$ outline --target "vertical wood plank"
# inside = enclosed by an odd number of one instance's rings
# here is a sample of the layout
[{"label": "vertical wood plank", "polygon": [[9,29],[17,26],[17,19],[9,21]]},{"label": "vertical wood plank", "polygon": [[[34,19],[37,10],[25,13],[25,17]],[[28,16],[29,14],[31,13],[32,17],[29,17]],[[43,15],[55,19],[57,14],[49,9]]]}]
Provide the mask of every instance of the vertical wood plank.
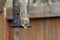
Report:
[{"label": "vertical wood plank", "polygon": [[60,19],[58,17],[55,22],[57,23],[55,23],[56,27],[56,40],[60,40]]},{"label": "vertical wood plank", "polygon": [[31,22],[32,28],[28,28],[26,31],[24,28],[20,28],[18,29],[19,33],[18,36],[18,40],[60,40],[59,36],[60,38],[60,19],[58,18],[49,18],[51,19],[47,18],[49,19],[31,19]]},{"label": "vertical wood plank", "polygon": [[0,40],[6,40],[6,24],[4,23],[7,23],[3,20],[5,20],[4,17],[5,19],[4,14],[4,13],[3,11],[0,15]]},{"label": "vertical wood plank", "polygon": [[14,34],[14,40],[18,40],[18,28],[14,28],[14,32],[13,30]]},{"label": "vertical wood plank", "polygon": [[56,40],[56,19],[52,19],[52,24],[51,22],[52,26],[52,39],[50,40]]},{"label": "vertical wood plank", "polygon": [[44,35],[45,39],[46,40],[51,40],[51,20],[50,19],[46,19],[45,22],[45,28],[44,26],[45,30],[45,37]]}]

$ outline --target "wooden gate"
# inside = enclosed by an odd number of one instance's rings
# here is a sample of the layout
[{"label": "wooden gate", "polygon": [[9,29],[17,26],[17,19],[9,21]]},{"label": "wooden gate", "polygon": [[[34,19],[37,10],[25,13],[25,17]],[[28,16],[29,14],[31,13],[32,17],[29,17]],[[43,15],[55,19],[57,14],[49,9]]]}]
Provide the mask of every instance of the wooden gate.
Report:
[{"label": "wooden gate", "polygon": [[[31,21],[31,23],[32,27],[30,28],[27,29],[29,30],[25,30],[24,28],[19,28],[18,31],[19,31],[18,34],[18,40],[60,40],[60,17],[53,17],[49,18],[34,18],[30,19]],[[14,40],[14,28],[11,28],[11,24],[10,26],[11,21],[7,21],[5,18],[3,13],[1,14],[0,15],[0,40],[6,40],[4,39],[9,40]],[[6,35],[6,33],[7,33],[7,34]]]},{"label": "wooden gate", "polygon": [[[55,10],[53,6],[56,6],[55,4],[54,5],[52,5],[52,7],[53,9],[50,10],[54,10],[50,12],[50,11],[46,11],[46,9],[43,9],[42,13],[39,12],[37,13],[37,12],[34,12],[34,9],[35,11],[41,11],[41,10],[38,10],[36,8],[32,7],[30,8],[31,11],[30,11],[30,17],[32,18],[30,20],[31,20],[31,25],[32,27],[27,29],[26,31],[24,28],[18,28],[18,32],[15,34],[18,35],[18,40],[60,40],[60,10],[58,11],[58,10]],[[6,32],[6,40],[14,40],[14,28],[11,27],[11,22],[13,22],[11,21],[12,20],[12,17],[11,16],[12,16],[12,10],[7,10],[7,19],[9,19],[9,21],[7,20],[6,19],[4,20],[4,18],[1,20],[1,24],[3,23],[3,24],[6,25],[4,26],[6,31],[5,32]],[[1,39],[1,40],[4,40],[4,39]],[[59,6],[58,9],[60,8]],[[59,4],[57,6],[60,5]],[[56,13],[55,11],[57,11]],[[4,20],[4,22],[2,20]],[[2,29],[0,29],[1,31]],[[3,32],[1,33],[2,34]],[[39,9],[38,7],[37,7]],[[45,7],[44,8],[45,8]],[[47,8],[48,9],[48,8]],[[33,11],[33,12],[32,11]],[[9,16],[10,16],[10,17]],[[2,17],[1,17],[2,18]],[[5,23],[5,24],[4,23]]]},{"label": "wooden gate", "polygon": [[[39,13],[32,13],[31,11],[30,15],[31,19],[30,18],[31,22],[31,26],[33,27],[27,29],[26,31],[24,28],[18,28],[18,34],[17,32],[18,38],[18,40],[60,40],[60,13],[59,12],[57,13],[52,13],[48,12],[47,14],[44,10],[43,14]],[[12,18],[13,20],[12,15],[12,11],[11,10],[7,10],[7,19],[10,20],[5,23],[7,23],[6,27],[7,25],[7,40],[14,40],[14,28],[11,28],[11,24],[10,26],[11,22]],[[33,9],[32,7],[31,10],[35,10],[35,8]]]},{"label": "wooden gate", "polygon": [[[25,30],[24,28],[20,28],[18,29],[19,32],[18,32],[18,40],[60,40],[60,18],[59,17],[55,17],[55,18],[35,18],[35,19],[30,19],[31,20],[31,25],[33,26],[31,28],[28,28],[28,30]],[[14,40],[14,37],[13,37],[14,36],[14,33],[13,32],[14,32],[14,28],[11,28],[10,26],[8,26],[9,27],[9,37],[8,36],[9,40]],[[8,24],[9,25],[9,24]]]},{"label": "wooden gate", "polygon": [[[18,35],[18,40],[60,40],[60,17],[59,16],[60,16],[60,10],[59,13],[54,13],[55,14],[48,12],[47,13],[44,11],[43,13],[45,13],[45,14],[41,14],[39,13],[39,14],[36,14],[35,15],[33,13],[31,13],[32,16],[31,17],[32,19],[30,19],[31,20],[31,26],[33,27],[29,28],[26,31],[24,28],[18,28],[18,33],[17,34]],[[4,13],[0,14],[0,40],[14,40],[14,28],[11,28],[11,20],[9,21],[6,20],[6,17],[4,16]],[[12,14],[11,10],[8,10],[7,14],[8,13],[7,16],[9,20],[9,17],[8,16],[11,16]],[[43,17],[45,17],[44,19]],[[10,17],[10,18],[12,18]],[[3,1],[4,2],[4,1]],[[4,4],[4,3],[3,3]],[[32,8],[31,8],[32,9]],[[35,10],[35,9],[34,10]],[[37,15],[37,16],[36,16]],[[33,17],[33,18],[32,17]],[[41,17],[42,17],[42,18]],[[49,17],[49,18],[48,18]]]}]

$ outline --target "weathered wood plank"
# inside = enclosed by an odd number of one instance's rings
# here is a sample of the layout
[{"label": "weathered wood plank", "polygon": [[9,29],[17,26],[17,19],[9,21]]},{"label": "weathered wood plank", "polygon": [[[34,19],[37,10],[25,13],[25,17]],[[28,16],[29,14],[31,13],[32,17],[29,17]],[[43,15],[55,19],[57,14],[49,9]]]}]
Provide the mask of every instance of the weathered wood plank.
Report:
[{"label": "weathered wood plank", "polygon": [[[43,18],[54,17],[60,17],[60,13],[55,13],[57,14],[43,14],[41,15],[39,14],[35,14],[31,15],[30,13],[30,18]],[[7,16],[8,21],[9,20],[12,20],[13,18],[13,16]]]},{"label": "weathered wood plank", "polygon": [[5,19],[4,14],[4,13],[3,11],[1,15],[0,13],[0,40],[6,40],[6,27],[5,22],[6,24],[4,17]]},{"label": "weathered wood plank", "polygon": [[[44,6],[43,6],[40,4],[39,6],[33,7],[35,6],[30,6],[29,14],[30,12],[29,16],[30,14],[30,18],[37,18],[50,17],[60,17],[60,3],[55,2],[54,4],[53,2],[53,4],[49,6],[48,4],[44,4]],[[11,14],[13,13],[9,13],[8,14],[8,10],[10,11],[13,9],[9,9],[8,8],[7,13],[8,15],[7,16],[7,18],[9,14],[9,16],[13,16]],[[23,12],[23,11],[22,10],[22,12]]]},{"label": "weathered wood plank", "polygon": [[[30,18],[41,18],[52,17],[60,17],[60,13],[47,13],[43,14],[37,13],[30,13]],[[10,10],[8,10],[7,13],[7,19],[11,19],[9,20],[13,19],[12,11]]]},{"label": "weathered wood plank", "polygon": [[[31,23],[32,27],[27,29],[28,30],[26,30],[22,28],[18,28],[18,33],[19,31],[18,36],[18,40],[60,40],[59,36],[60,38],[60,18],[48,18],[46,19],[31,19]],[[9,37],[13,38],[10,40],[13,40],[15,38],[13,37],[14,33],[13,32],[15,31],[11,30],[10,34],[11,32],[11,36]],[[13,29],[14,29],[14,28],[13,27]]]}]

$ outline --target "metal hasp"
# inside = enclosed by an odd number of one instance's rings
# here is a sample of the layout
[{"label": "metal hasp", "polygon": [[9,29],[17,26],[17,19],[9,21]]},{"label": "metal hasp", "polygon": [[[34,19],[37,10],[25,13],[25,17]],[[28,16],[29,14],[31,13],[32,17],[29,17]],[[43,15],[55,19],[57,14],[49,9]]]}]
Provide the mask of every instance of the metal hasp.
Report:
[{"label": "metal hasp", "polygon": [[18,0],[13,0],[13,27],[21,27],[21,23],[20,16],[20,5]]}]

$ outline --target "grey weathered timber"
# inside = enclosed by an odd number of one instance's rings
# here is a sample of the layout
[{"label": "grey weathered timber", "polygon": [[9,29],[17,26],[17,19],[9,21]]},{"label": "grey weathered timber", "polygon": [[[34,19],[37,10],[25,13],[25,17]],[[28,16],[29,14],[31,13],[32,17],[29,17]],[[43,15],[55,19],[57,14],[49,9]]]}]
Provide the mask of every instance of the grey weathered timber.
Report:
[{"label": "grey weathered timber", "polygon": [[[13,0],[13,27],[20,27],[21,25],[20,19],[20,15],[19,12],[20,14],[20,9],[19,5],[18,0]],[[18,40],[18,28],[14,28],[14,40]]]},{"label": "grey weathered timber", "polygon": [[[53,17],[60,17],[60,3],[57,2],[53,3],[53,4],[49,6],[48,4],[44,4],[44,5],[43,7],[40,3],[40,5],[35,7],[30,5],[29,8],[30,6],[29,11],[29,17],[32,18],[40,18]],[[14,18],[8,17],[7,16],[7,20],[8,18],[12,19]],[[12,15],[11,14],[11,16],[12,16]]]},{"label": "grey weathered timber", "polygon": [[20,27],[21,25],[20,14],[20,8],[19,1],[17,0],[13,0],[13,26],[16,27]]},{"label": "grey weathered timber", "polygon": [[[56,17],[60,17],[60,13],[55,13],[54,15],[54,13],[42,14],[40,16],[40,13],[32,13],[32,15],[31,13],[29,17],[31,18],[29,19],[34,18],[49,18]],[[13,16],[7,16],[7,20],[13,20]]]},{"label": "grey weathered timber", "polygon": [[14,40],[18,40],[18,28],[14,28]]}]

